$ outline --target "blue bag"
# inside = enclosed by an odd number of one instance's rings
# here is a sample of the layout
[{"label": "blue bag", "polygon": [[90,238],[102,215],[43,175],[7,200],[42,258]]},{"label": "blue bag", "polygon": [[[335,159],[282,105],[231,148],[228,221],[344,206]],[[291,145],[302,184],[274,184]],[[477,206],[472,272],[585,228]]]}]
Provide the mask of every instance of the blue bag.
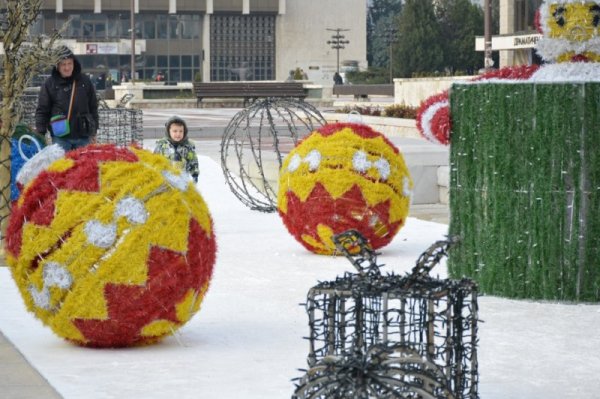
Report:
[{"label": "blue bag", "polygon": [[67,136],[70,132],[70,126],[68,117],[62,115],[58,115],[50,118],[50,128],[53,135],[57,137],[62,137]]},{"label": "blue bag", "polygon": [[70,101],[69,108],[67,116],[62,115],[58,115],[51,117],[50,122],[50,129],[54,137],[62,137],[67,136],[70,132],[70,125],[69,120],[71,116],[72,107],[76,89],[76,81],[73,81]]}]

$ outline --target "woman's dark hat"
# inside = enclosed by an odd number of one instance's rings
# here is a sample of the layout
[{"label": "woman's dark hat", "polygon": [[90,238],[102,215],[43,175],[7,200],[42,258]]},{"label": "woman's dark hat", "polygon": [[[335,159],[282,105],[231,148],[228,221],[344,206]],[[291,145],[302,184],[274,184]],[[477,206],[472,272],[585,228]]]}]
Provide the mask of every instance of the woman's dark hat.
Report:
[{"label": "woman's dark hat", "polygon": [[65,60],[70,58],[73,59],[75,58],[74,53],[68,47],[63,45],[57,48],[58,62]]}]

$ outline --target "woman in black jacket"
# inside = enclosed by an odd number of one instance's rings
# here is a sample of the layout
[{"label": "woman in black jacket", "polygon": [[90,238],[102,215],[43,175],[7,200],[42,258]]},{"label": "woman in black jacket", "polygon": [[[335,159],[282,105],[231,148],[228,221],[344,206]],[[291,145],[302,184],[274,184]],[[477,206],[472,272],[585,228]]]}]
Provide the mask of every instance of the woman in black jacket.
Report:
[{"label": "woman in black jacket", "polygon": [[[57,65],[53,67],[51,76],[46,79],[40,90],[35,118],[36,122],[36,131],[43,135],[49,130],[52,136],[52,142],[58,144],[66,151],[94,143],[99,121],[98,106],[95,89],[89,77],[81,72],[81,64],[74,55],[66,46],[60,50],[60,57]],[[69,120],[69,133],[65,135],[53,131],[50,121],[60,116],[68,117],[73,88],[75,92],[72,100],[72,106]]]}]

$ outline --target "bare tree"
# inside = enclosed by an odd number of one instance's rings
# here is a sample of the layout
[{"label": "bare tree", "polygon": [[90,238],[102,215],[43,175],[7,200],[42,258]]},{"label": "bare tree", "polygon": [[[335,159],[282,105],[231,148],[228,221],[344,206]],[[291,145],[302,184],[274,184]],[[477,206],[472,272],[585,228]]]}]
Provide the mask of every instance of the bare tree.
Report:
[{"label": "bare tree", "polygon": [[31,78],[49,68],[59,58],[55,49],[55,43],[62,31],[56,31],[49,35],[30,36],[30,28],[36,21],[40,13],[42,0],[0,0],[0,41],[3,45],[4,53],[1,57],[2,68],[0,72],[0,92],[1,96],[0,109],[0,227],[3,237],[5,232],[10,209],[10,145],[11,135],[15,127],[21,118],[21,112],[20,101]]}]

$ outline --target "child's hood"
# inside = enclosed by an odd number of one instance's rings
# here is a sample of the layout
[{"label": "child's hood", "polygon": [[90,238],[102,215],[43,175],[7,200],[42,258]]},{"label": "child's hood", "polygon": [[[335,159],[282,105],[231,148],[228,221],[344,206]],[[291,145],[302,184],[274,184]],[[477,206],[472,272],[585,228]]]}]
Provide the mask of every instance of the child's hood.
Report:
[{"label": "child's hood", "polygon": [[184,129],[184,138],[180,141],[182,142],[186,141],[188,138],[188,129],[187,124],[184,119],[178,116],[173,116],[169,118],[165,124],[165,137],[170,141],[172,141],[170,136],[169,131],[171,124],[175,123],[183,125]]}]

